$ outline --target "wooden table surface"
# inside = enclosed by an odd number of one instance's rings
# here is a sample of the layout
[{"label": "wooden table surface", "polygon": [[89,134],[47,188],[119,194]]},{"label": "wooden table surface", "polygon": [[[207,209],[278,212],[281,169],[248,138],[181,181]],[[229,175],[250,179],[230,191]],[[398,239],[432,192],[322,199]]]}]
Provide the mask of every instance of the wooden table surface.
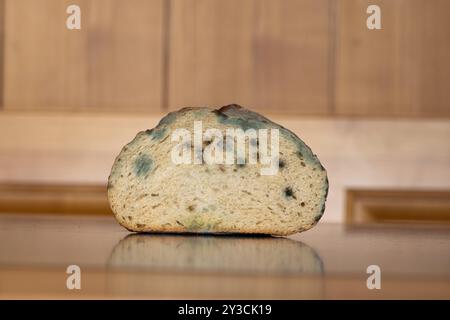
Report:
[{"label": "wooden table surface", "polygon": [[[343,225],[321,223],[309,231],[286,238],[222,236],[153,235],[131,234],[117,224],[112,217],[37,215],[4,215],[0,216],[0,298],[103,298],[248,299],[356,299],[426,298],[450,299],[450,229],[425,226],[388,226],[348,228]],[[81,290],[68,290],[66,286],[67,275],[66,268],[70,265],[78,265],[81,270]],[[381,270],[381,290],[369,290],[365,282],[369,276],[366,272],[368,265],[378,265]]]}]

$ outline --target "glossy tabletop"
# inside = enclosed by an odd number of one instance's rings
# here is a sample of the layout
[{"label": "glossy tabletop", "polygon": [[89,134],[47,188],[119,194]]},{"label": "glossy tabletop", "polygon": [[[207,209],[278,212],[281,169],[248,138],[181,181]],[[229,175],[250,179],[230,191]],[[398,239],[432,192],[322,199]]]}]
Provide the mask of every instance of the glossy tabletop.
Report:
[{"label": "glossy tabletop", "polygon": [[[450,299],[450,229],[425,226],[378,226],[350,228],[339,224],[320,223],[309,231],[284,238],[257,236],[228,236],[133,234],[120,227],[112,217],[63,216],[49,215],[0,215],[0,298],[77,298],[226,299],[383,299],[400,298]],[[68,290],[66,281],[70,275],[65,272],[70,264],[80,267],[81,289]],[[380,268],[381,288],[369,290],[367,286],[367,268],[373,264]]]}]

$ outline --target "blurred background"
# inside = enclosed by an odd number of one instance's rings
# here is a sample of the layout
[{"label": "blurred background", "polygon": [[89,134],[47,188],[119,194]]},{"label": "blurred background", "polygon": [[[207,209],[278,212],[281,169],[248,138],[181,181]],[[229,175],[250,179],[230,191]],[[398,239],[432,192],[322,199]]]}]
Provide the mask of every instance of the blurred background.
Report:
[{"label": "blurred background", "polygon": [[[131,140],[137,132],[153,127],[166,112],[188,106],[219,106],[236,103],[262,113],[297,133],[314,151],[328,170],[330,189],[324,221],[357,224],[415,222],[449,225],[450,216],[450,0],[375,0],[94,0],[0,0],[0,213],[75,213],[97,215],[110,214],[106,196],[106,182],[114,159],[123,145]],[[381,30],[368,30],[366,8],[373,3],[381,7]],[[71,3],[81,7],[81,30],[68,30],[66,9]]]}]

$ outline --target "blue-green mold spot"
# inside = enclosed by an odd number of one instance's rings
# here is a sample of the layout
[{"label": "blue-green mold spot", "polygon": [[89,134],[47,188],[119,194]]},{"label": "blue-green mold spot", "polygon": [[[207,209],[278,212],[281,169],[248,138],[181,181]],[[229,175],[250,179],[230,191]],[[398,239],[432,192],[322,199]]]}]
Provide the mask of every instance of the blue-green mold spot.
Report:
[{"label": "blue-green mold spot", "polygon": [[[327,176],[326,179],[326,187],[325,194],[324,198],[326,199],[328,195],[329,189],[329,181]],[[325,170],[323,167],[322,165],[323,170]]]},{"label": "blue-green mold spot", "polygon": [[177,114],[176,112],[172,112],[168,114],[163,118],[162,118],[158,124],[158,126],[165,125],[169,125],[173,123],[176,119],[177,118]]},{"label": "blue-green mold spot", "polygon": [[134,163],[134,169],[136,176],[140,177],[146,175],[151,169],[153,162],[151,158],[147,155],[146,154],[142,154],[137,157]]},{"label": "blue-green mold spot", "polygon": [[201,108],[197,110],[195,110],[193,111],[194,115],[199,116],[204,116],[208,114],[210,112],[209,109],[205,108]]},{"label": "blue-green mold spot", "polygon": [[193,216],[189,219],[183,223],[187,230],[192,232],[193,231],[198,231],[204,228],[204,221],[202,220],[200,216],[196,215],[194,216]]},{"label": "blue-green mold spot", "polygon": [[321,212],[317,215],[316,215],[314,219],[316,223],[317,222],[320,220],[324,213],[325,209],[325,203],[323,203],[321,208]]},{"label": "blue-green mold spot", "polygon": [[245,131],[248,129],[258,129],[267,127],[267,123],[263,122],[264,118],[256,113],[244,109],[236,105],[229,105],[213,111],[217,117],[219,123],[235,127],[238,127]]},{"label": "blue-green mold spot", "polygon": [[150,136],[153,140],[160,140],[166,135],[167,129],[166,127],[158,127],[148,130],[146,130],[146,134]]},{"label": "blue-green mold spot", "polygon": [[314,163],[318,162],[317,158],[312,152],[310,148],[299,138],[292,132],[289,130],[283,127],[279,126],[280,128],[280,134],[282,135],[295,144],[297,148],[297,154],[300,159],[305,160],[309,162]]},{"label": "blue-green mold spot", "polygon": [[243,118],[235,117],[229,117],[221,113],[216,113],[218,120],[218,122],[222,124],[240,128],[244,131],[248,130],[249,129],[255,129],[266,128],[266,125],[258,120],[247,119]]},{"label": "blue-green mold spot", "polygon": [[243,108],[237,105],[229,105],[213,111],[216,115],[219,123],[243,129],[244,131],[248,129],[256,129],[254,130],[265,128],[279,129],[281,135],[294,143],[297,147],[299,157],[309,162],[314,163],[318,162],[317,157],[312,152],[310,148],[299,138],[291,131],[275,123],[255,112]]}]

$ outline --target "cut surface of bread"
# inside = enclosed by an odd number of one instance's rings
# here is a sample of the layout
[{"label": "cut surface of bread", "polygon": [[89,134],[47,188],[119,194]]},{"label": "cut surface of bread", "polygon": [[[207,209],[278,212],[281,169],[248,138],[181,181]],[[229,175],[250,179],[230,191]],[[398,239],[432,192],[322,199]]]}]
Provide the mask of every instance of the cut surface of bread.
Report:
[{"label": "cut surface of bread", "polygon": [[[130,231],[142,232],[193,233],[233,233],[287,235],[307,230],[316,224],[323,215],[328,191],[328,181],[326,171],[309,147],[292,132],[256,113],[234,104],[216,110],[209,108],[186,108],[170,113],[153,129],[139,132],[135,138],[123,148],[115,160],[108,181],[108,199],[118,222]],[[243,160],[235,149],[228,147],[238,145],[237,137],[230,137],[228,129],[240,129],[244,132],[252,128],[257,132],[276,129],[279,134],[277,149],[271,144],[273,136],[263,143],[263,135],[249,136],[245,139],[246,147]],[[205,154],[210,144],[223,152],[223,159],[232,152],[233,163],[215,163],[207,160]],[[201,122],[201,133],[205,134],[208,128],[223,133],[224,140],[211,136],[207,139],[203,135],[200,145],[192,142],[196,139],[194,129]],[[277,171],[271,174],[263,174],[267,164],[261,160],[266,155],[277,152]],[[173,136],[177,129],[192,133],[190,146]],[[187,149],[192,157],[190,163],[174,161],[174,155],[186,154]],[[251,163],[252,151],[259,150],[255,154],[256,163]],[[264,144],[267,148],[267,153],[260,153]]]}]

